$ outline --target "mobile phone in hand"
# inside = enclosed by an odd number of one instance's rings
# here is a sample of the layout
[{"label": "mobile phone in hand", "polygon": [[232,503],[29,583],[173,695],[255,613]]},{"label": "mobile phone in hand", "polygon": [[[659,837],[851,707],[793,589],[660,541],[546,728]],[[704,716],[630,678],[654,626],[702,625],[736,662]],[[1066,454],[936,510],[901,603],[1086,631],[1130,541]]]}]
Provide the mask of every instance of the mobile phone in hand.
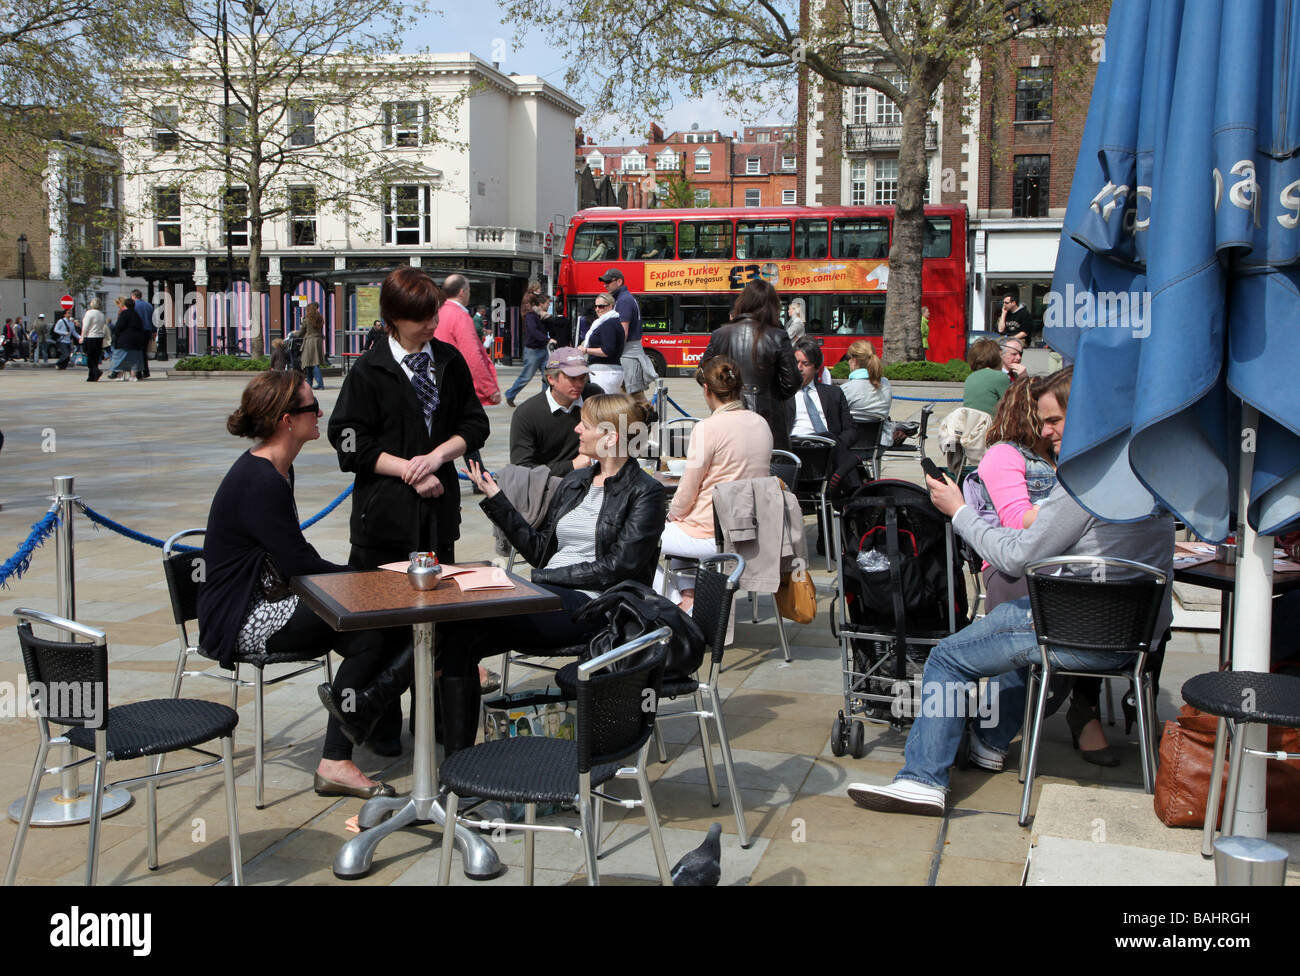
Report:
[{"label": "mobile phone in hand", "polygon": [[944,473],[931,459],[926,456],[922,456],[921,463],[924,473],[938,481],[943,482],[947,480]]}]

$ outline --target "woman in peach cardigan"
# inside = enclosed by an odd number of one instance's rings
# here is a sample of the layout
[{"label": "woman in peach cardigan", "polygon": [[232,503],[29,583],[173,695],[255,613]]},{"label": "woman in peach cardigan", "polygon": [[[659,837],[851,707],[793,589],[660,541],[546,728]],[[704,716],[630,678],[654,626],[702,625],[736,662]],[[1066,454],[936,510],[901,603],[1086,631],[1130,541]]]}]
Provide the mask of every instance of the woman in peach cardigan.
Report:
[{"label": "woman in peach cardigan", "polygon": [[[718,356],[706,361],[695,374],[712,414],[694,427],[688,447],[686,468],[668,511],[668,520],[662,536],[663,555],[696,559],[716,553],[712,499],[714,485],[727,482],[768,476],[774,441],[766,419],[746,408],[741,400],[742,381],[740,369],[730,357]],[[677,573],[671,573],[667,595],[688,612],[693,604],[694,588],[678,589]]]}]

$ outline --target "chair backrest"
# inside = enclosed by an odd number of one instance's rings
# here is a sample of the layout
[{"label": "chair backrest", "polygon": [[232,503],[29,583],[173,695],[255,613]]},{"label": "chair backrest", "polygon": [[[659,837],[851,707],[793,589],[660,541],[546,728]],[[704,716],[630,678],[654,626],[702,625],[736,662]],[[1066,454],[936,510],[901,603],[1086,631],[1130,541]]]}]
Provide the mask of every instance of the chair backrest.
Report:
[{"label": "chair backrest", "polygon": [[[1036,634],[1040,644],[1079,650],[1132,654],[1150,651],[1157,621],[1170,583],[1163,571],[1129,560],[1076,556],[1064,556],[1032,563],[1025,569]],[[1072,575],[1053,575],[1061,571]]]},{"label": "chair backrest", "polygon": [[813,435],[805,435],[791,438],[791,452],[797,456],[800,462],[796,493],[819,492],[826,481],[833,473],[836,442],[829,438]]},{"label": "chair backrest", "polygon": [[880,447],[881,432],[884,420],[869,420],[867,421],[855,421],[855,440],[851,446],[851,450],[858,453],[872,453]]},{"label": "chair backrest", "polygon": [[[107,727],[108,651],[104,632],[55,615],[19,608],[13,615],[18,619],[17,632],[30,690],[42,719],[66,725],[98,729]],[[37,636],[32,629],[33,622],[56,628],[83,640],[53,640]]]},{"label": "chair backrest", "polygon": [[180,545],[180,539],[205,535],[205,529],[193,528],[175,533],[164,542],[163,553],[163,566],[172,608],[174,623],[183,628],[188,621],[198,619],[197,600],[199,585],[205,577],[206,567],[202,548],[192,548]]},{"label": "chair backrest", "polygon": [[[701,559],[696,570],[694,603],[691,616],[703,631],[713,664],[720,664],[725,650],[726,636],[735,593],[745,566],[744,558],[734,553],[721,553]],[[728,563],[732,564],[730,570],[725,568]]]},{"label": "chair backrest", "polygon": [[770,475],[781,479],[788,490],[795,491],[799,478],[801,462],[798,456],[788,451],[777,449],[772,451],[770,466]]},{"label": "chair backrest", "polygon": [[[576,740],[579,774],[589,772],[592,767],[621,759],[636,752],[652,735],[671,629],[665,626],[579,665],[577,687],[577,725]],[[610,670],[612,665],[621,662],[627,665],[620,670]]]}]

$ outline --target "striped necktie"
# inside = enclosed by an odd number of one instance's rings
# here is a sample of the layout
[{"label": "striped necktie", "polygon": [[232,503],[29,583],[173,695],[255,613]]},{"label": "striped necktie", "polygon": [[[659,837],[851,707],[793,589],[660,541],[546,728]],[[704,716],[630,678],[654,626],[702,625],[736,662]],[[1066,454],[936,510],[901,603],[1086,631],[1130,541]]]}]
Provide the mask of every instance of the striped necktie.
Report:
[{"label": "striped necktie", "polygon": [[403,365],[412,371],[412,383],[417,397],[421,405],[426,426],[430,428],[432,415],[439,405],[439,392],[431,370],[432,358],[428,353],[421,352],[408,355],[403,359]]}]

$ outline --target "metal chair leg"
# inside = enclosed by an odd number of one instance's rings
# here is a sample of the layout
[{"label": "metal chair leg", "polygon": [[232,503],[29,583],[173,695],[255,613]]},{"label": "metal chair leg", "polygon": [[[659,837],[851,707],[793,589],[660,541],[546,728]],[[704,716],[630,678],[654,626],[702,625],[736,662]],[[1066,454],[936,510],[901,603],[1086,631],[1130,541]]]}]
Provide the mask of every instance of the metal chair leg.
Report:
[{"label": "metal chair leg", "polygon": [[[536,832],[532,830],[525,830],[524,835],[524,849],[525,861],[524,865],[525,879],[525,884],[531,887],[534,883],[535,849]],[[531,826],[536,824],[536,803],[525,804],[525,824]]]},{"label": "metal chair leg", "polygon": [[176,668],[174,672],[170,698],[178,698],[183,680],[185,668],[189,654],[188,649],[184,647],[179,654]]},{"label": "metal chair leg", "polygon": [[1147,725],[1147,737],[1144,741],[1146,762],[1149,768],[1153,794],[1157,770],[1158,751],[1157,742],[1158,719],[1154,683],[1150,674],[1143,676],[1144,689],[1146,697],[1148,718]]},{"label": "metal chair leg", "polygon": [[[157,797],[157,781],[151,778],[147,783],[146,790],[147,807],[146,812],[147,866],[149,870],[157,870],[158,866]],[[149,759],[150,776],[157,776],[161,771],[161,765],[162,755]]]},{"label": "metal chair leg", "polygon": [[697,718],[698,722],[701,742],[702,754],[709,790],[711,805],[715,807],[721,805],[713,760],[711,743],[708,732],[708,726],[702,694],[697,686],[694,696],[695,709],[699,714]]},{"label": "metal chair leg", "polygon": [[1113,698],[1113,690],[1112,681],[1109,677],[1103,680],[1103,685],[1105,693],[1104,702],[1108,726],[1114,726],[1116,722]]},{"label": "metal chair leg", "polygon": [[262,810],[265,806],[264,791],[264,691],[263,681],[264,673],[262,668],[255,668],[255,807]]},{"label": "metal chair leg", "polygon": [[722,704],[713,686],[707,686],[708,690],[711,710],[716,725],[730,797],[737,823],[739,841],[742,848],[748,848],[752,842],[748,836],[744,816],[744,812],[734,768],[728,733],[725,728],[725,723],[722,711]]},{"label": "metal chair leg", "polygon": [[500,694],[504,696],[510,694],[510,687],[509,683],[510,673],[510,667],[513,655],[512,651],[507,650],[503,655],[502,678],[502,682]]},{"label": "metal chair leg", "polygon": [[1241,769],[1244,758],[1246,723],[1231,722],[1232,740],[1232,757],[1230,761],[1229,777],[1224,808],[1222,835],[1231,836],[1233,832]]},{"label": "metal chair leg", "polygon": [[756,624],[759,622],[759,616],[755,591],[749,591],[749,598],[751,613],[751,623]]},{"label": "metal chair leg", "polygon": [[776,622],[778,631],[780,646],[786,663],[792,663],[792,657],[784,629],[783,620],[774,603],[774,615]]},{"label": "metal chair leg", "polygon": [[658,817],[649,782],[645,770],[648,748],[648,743],[642,749],[638,758],[636,776],[644,811],[647,818],[649,831],[661,882],[665,886],[672,886],[671,870],[667,858]]},{"label": "metal chair leg", "polygon": [[104,787],[106,759],[97,756],[94,766],[94,774],[91,789],[91,809],[90,813],[87,873],[87,886],[93,887],[97,885],[98,871],[99,843]]},{"label": "metal chair leg", "polygon": [[819,530],[822,536],[823,544],[825,550],[826,568],[828,572],[832,571],[832,542],[831,521],[829,511],[829,505],[823,488],[821,495],[821,510],[819,522]]},{"label": "metal chair leg", "polygon": [[441,853],[437,885],[442,886],[449,886],[453,850],[455,846],[455,833],[458,827],[456,820],[459,797],[454,793],[447,793],[444,803],[445,817],[441,847]]},{"label": "metal chair leg", "polygon": [[4,880],[4,886],[9,887],[14,885],[25,842],[27,832],[29,828],[44,772],[50,744],[43,738],[39,745],[35,764],[20,818]]},{"label": "metal chair leg", "polygon": [[222,739],[223,769],[224,773],[232,876],[232,885],[243,886],[242,857],[242,847],[239,829],[233,758],[233,734]]},{"label": "metal chair leg", "polygon": [[1021,744],[1018,779],[1022,785],[1025,781],[1028,769],[1028,743],[1032,727],[1032,721],[1036,700],[1036,688],[1039,677],[1036,667],[1029,667],[1028,672],[1028,679],[1026,685],[1026,696],[1025,713],[1022,721]]},{"label": "metal chair leg", "polygon": [[[582,838],[587,874],[587,883],[590,887],[599,885],[599,877],[597,863],[597,838],[598,828],[592,808],[592,798],[588,791],[579,795],[579,810]],[[643,746],[643,757],[646,750]]]},{"label": "metal chair leg", "polygon": [[239,671],[239,665],[236,664],[231,681],[231,700],[230,707],[237,712],[238,709],[238,698],[240,686]]},{"label": "metal chair leg", "polygon": [[665,744],[660,727],[656,724],[653,731],[654,740],[656,744],[658,755],[658,760],[660,764],[664,764],[668,762],[668,757]]},{"label": "metal chair leg", "polygon": [[332,656],[330,652],[326,652],[324,656],[324,668],[326,672],[327,681],[332,687],[334,683],[334,675],[332,663]]},{"label": "metal chair leg", "polygon": [[1220,716],[1217,722],[1214,753],[1211,768],[1211,777],[1204,820],[1201,851],[1204,858],[1213,857],[1213,842],[1222,791],[1222,778],[1228,738],[1228,720]]},{"label": "metal chair leg", "polygon": [[1037,755],[1050,687],[1050,669],[1045,669],[1040,679],[1038,699],[1032,730],[1030,734],[1028,766],[1024,785],[1021,809],[1018,822],[1022,826],[1028,825],[1029,817],[1029,809],[1031,801],[1033,782],[1036,770]]}]

